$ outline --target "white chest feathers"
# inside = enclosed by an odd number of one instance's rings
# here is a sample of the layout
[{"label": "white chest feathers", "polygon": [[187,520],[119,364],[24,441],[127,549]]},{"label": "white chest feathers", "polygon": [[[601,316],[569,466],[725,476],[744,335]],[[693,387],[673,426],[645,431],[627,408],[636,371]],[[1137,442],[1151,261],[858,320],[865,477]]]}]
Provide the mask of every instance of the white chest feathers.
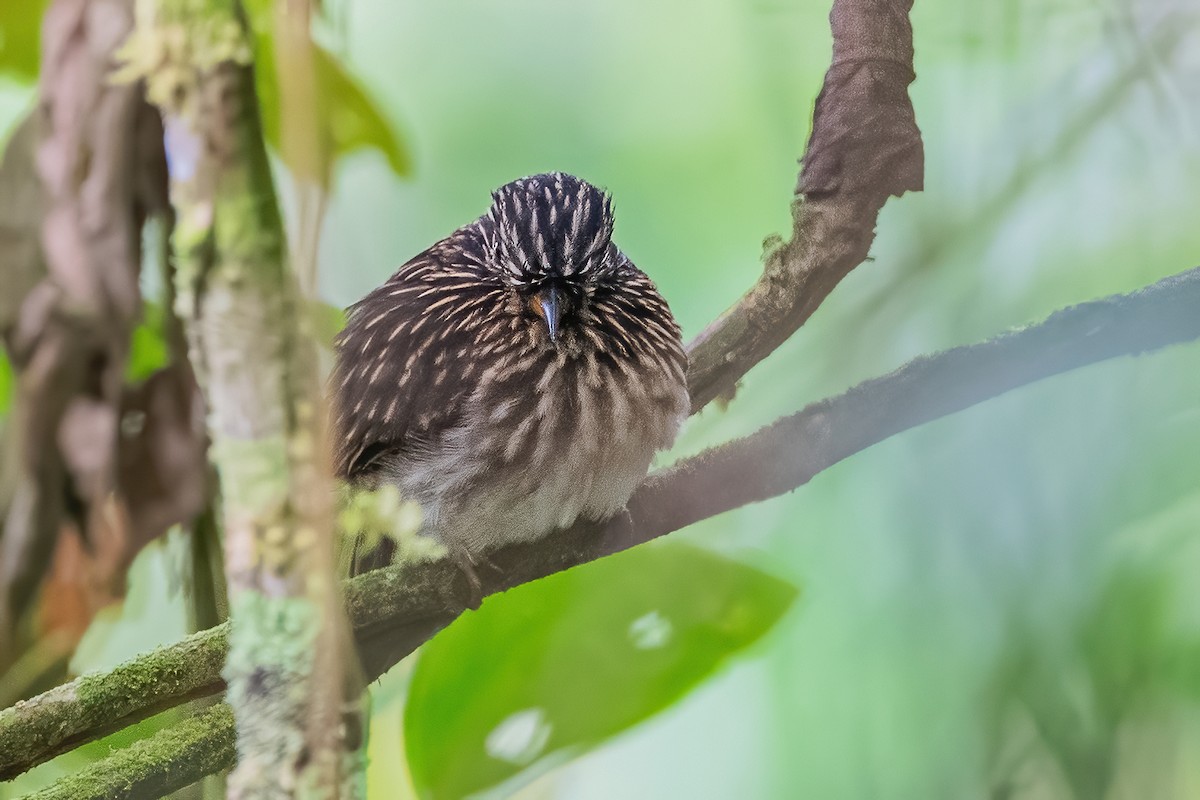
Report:
[{"label": "white chest feathers", "polygon": [[534,540],[581,519],[601,521],[620,512],[647,471],[656,452],[671,446],[688,411],[688,398],[681,372],[655,370],[647,376],[628,369],[599,374],[593,362],[565,361],[539,375],[524,397],[496,400],[483,389],[474,393],[461,420],[428,446],[389,467],[388,478],[421,504],[426,517],[422,532],[436,537],[446,546],[477,554],[506,543]]}]

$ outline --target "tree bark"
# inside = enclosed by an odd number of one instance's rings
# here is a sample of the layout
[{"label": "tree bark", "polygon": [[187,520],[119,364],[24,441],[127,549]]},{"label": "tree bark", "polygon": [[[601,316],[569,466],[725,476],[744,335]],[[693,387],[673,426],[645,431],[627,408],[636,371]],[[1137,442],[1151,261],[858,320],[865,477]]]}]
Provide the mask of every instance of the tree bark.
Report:
[{"label": "tree bark", "polygon": [[78,772],[30,796],[26,800],[116,800],[120,798],[147,798],[162,797],[225,768],[234,758],[234,721],[230,706],[220,702],[180,723],[91,764]]},{"label": "tree bark", "polygon": [[211,454],[220,475],[226,570],[232,623],[224,675],[237,723],[238,765],[229,781],[230,797],[286,798],[313,791],[323,797],[339,796],[342,782],[342,707],[344,684],[336,649],[339,610],[332,564],[332,483],[324,462],[316,350],[306,331],[295,279],[287,264],[285,239],[263,141],[252,71],[252,42],[243,11],[235,0],[201,3],[182,0],[139,3],[136,31],[125,47],[126,76],[144,78],[148,96],[163,112],[176,227],[176,309],[186,328],[190,355],[207,402]]},{"label": "tree bark", "polygon": [[793,232],[788,243],[773,235],[765,242],[764,273],[747,293],[696,337],[689,345],[689,390],[694,414],[716,398],[731,398],[741,377],[796,332],[847,274],[868,258],[878,214],[889,197],[923,189],[924,151],[907,87],[914,80],[912,28],[908,17],[912,0],[835,0],[830,15],[834,54],[815,107],[812,132],[803,159],[792,208]]}]

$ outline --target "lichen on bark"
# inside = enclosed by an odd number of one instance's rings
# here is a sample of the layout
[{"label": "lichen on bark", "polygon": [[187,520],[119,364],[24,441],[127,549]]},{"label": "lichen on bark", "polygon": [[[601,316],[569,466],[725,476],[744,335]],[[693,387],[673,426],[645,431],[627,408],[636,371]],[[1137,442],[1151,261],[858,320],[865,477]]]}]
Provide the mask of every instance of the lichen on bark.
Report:
[{"label": "lichen on bark", "polygon": [[324,459],[315,346],[306,333],[296,282],[287,262],[286,241],[264,145],[252,71],[250,35],[241,6],[233,0],[139,0],[136,31],[124,49],[126,78],[145,78],[148,94],[164,114],[172,200],[178,219],[174,240],[177,256],[176,305],[187,329],[190,354],[207,401],[208,428],[222,493],[227,580],[231,598],[231,645],[224,673],[239,728],[239,765],[230,779],[230,796],[295,797],[302,786],[323,787],[324,796],[338,796],[342,698],[340,609],[333,572],[333,492]]},{"label": "lichen on bark", "polygon": [[[192,635],[182,642],[147,653],[107,671],[86,674],[37,697],[0,711],[0,780],[13,777],[31,762],[38,763],[77,744],[123,727],[127,717],[145,718],[148,708],[163,708],[212,691],[212,679],[224,660],[228,644],[228,626],[220,626]],[[87,734],[61,737],[62,731],[79,731]],[[55,742],[48,750],[42,744],[48,741]]]}]

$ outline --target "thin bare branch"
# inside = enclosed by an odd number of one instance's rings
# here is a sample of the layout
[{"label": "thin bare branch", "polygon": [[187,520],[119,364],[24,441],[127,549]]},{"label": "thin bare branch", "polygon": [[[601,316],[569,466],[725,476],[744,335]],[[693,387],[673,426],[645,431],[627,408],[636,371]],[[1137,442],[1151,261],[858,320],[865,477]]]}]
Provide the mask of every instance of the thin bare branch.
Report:
[{"label": "thin bare branch", "polygon": [[629,505],[637,520],[639,539],[661,535],[730,509],[780,495],[807,483],[812,477],[849,456],[894,435],[1045,378],[1105,360],[1144,353],[1200,338],[1200,270],[1199,266],[1127,295],[1115,295],[1059,310],[1039,324],[1003,334],[983,342],[920,357],[891,373],[863,382],[843,394],[817,402],[742,439],[728,442],[649,477]]}]

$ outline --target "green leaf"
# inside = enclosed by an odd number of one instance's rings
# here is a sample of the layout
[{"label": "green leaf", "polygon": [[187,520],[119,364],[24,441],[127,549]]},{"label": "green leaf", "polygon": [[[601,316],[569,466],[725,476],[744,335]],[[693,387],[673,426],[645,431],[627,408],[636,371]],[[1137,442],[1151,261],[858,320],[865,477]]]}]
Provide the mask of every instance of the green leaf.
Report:
[{"label": "green leaf", "polygon": [[[412,170],[411,156],[403,140],[356,79],[339,64],[335,57],[318,44],[314,43],[317,75],[321,97],[326,109],[315,122],[326,127],[325,133],[335,158],[363,148],[373,148],[383,154],[393,172],[401,176],[408,176]],[[280,153],[281,124],[278,77],[274,65],[274,41],[269,31],[259,28],[257,32],[256,61],[256,78],[266,140]]]},{"label": "green leaf", "polygon": [[1195,576],[1200,573],[1200,538],[1196,534],[1200,511],[1200,492],[1191,492],[1126,527],[1116,545],[1118,561],[1082,625],[1081,645],[1086,664],[1112,719],[1120,718],[1140,695],[1172,693],[1194,702],[1200,700],[1200,586]]},{"label": "green leaf", "polygon": [[0,420],[8,411],[12,402],[12,396],[15,391],[15,380],[10,363],[7,356],[1,348],[0,350]]},{"label": "green leaf", "polygon": [[669,706],[708,676],[731,655],[755,641],[774,625],[797,595],[795,587],[748,566],[687,545],[664,543],[637,548],[512,590],[488,600],[478,611],[467,613],[423,649],[413,677],[405,717],[405,741],[414,782],[423,798],[457,798],[514,778],[537,762],[546,767],[579,753]]},{"label": "green leaf", "polygon": [[39,65],[40,41],[40,22],[49,0],[30,0],[19,2],[15,1],[0,3],[0,75],[6,75],[23,82],[33,82],[37,77]]},{"label": "green leaf", "polygon": [[346,314],[341,308],[317,299],[305,299],[305,305],[312,334],[317,342],[327,348],[331,348],[338,333],[344,328],[346,321]]},{"label": "green leaf", "polygon": [[143,319],[135,328],[131,337],[129,358],[126,370],[126,380],[131,383],[138,383],[169,363],[169,354],[164,331],[164,315],[162,305],[145,301],[143,305]]}]

